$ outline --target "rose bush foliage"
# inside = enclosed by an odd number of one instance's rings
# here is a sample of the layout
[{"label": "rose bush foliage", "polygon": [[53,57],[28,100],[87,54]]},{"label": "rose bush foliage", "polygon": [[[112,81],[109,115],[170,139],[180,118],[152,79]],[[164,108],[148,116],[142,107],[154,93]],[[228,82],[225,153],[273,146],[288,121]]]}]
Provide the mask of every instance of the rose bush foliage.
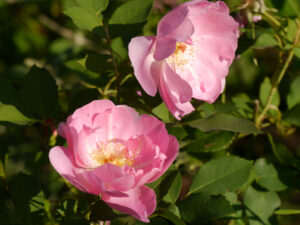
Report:
[{"label": "rose bush foliage", "polygon": [[0,1],[0,206],[0,224],[63,224],[103,224],[119,225],[163,224],[188,225],[209,224],[254,225],[299,224],[297,194],[299,190],[299,118],[300,4],[298,0],[225,0],[221,1],[195,0],[46,0],[42,1]]}]

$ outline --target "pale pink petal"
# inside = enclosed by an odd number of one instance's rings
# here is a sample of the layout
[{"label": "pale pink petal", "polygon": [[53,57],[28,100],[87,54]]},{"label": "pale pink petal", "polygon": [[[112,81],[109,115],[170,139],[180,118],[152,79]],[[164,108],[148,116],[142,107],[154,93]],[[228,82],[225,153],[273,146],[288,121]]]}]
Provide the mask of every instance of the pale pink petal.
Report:
[{"label": "pale pink petal", "polygon": [[[210,65],[205,65],[204,63],[198,62],[191,70],[190,68],[190,72],[194,74],[195,76],[198,75],[199,86],[193,86],[193,98],[194,98],[205,101],[209,103],[213,103],[215,101],[222,91],[222,86],[221,79],[213,72],[214,68]],[[197,71],[197,75],[195,71]],[[205,74],[205,76],[202,75]]]},{"label": "pale pink petal", "polygon": [[151,139],[148,137],[144,135],[140,136],[137,136],[133,137],[126,141],[126,145],[130,154],[129,157],[134,156],[134,161],[132,165],[133,168],[138,169],[144,169],[150,166],[152,166],[153,161],[156,155],[155,146]]},{"label": "pale pink petal", "polygon": [[169,145],[166,153],[166,158],[163,165],[162,170],[158,173],[156,174],[149,180],[146,182],[150,183],[159,178],[162,174],[166,172],[166,171],[170,166],[175,159],[178,154],[179,146],[179,144],[177,140],[174,136],[170,135],[169,136]]},{"label": "pale pink petal", "polygon": [[191,100],[193,93],[190,85],[173,71],[167,63],[164,63],[164,68],[162,76],[170,91],[174,96],[178,96],[180,103],[184,103],[190,100]]},{"label": "pale pink petal", "polygon": [[124,140],[126,140],[132,136],[136,134],[136,129],[135,125],[138,121],[139,117],[138,113],[133,109],[129,107],[124,105],[119,105],[121,106],[116,106],[112,111],[111,120],[110,127],[109,125],[110,132],[113,138]]},{"label": "pale pink petal", "polygon": [[98,139],[99,136],[97,134],[92,128],[86,127],[84,126],[83,128],[77,136],[76,138],[76,142],[74,143],[74,147],[73,151],[74,151],[75,160],[76,164],[80,166],[81,167],[90,169],[98,166],[98,162],[97,161],[93,159],[93,153],[97,151],[98,149],[97,143],[99,142]]},{"label": "pale pink petal", "polygon": [[91,182],[90,179],[84,176],[84,170],[81,169],[75,166],[74,159],[72,152],[68,149],[64,148],[65,147],[56,146],[50,150],[49,157],[52,165],[59,174],[67,180],[73,185],[80,190],[84,192],[86,192],[97,195],[103,191],[103,186],[100,181],[100,183]]},{"label": "pale pink petal", "polygon": [[151,54],[151,50],[155,42],[155,37],[150,36],[146,36],[144,37],[137,37],[133,38],[129,44],[128,49],[129,50],[128,54],[134,68],[134,72],[136,77],[140,84],[142,86],[146,93],[152,96],[155,96],[157,89],[157,85],[150,72],[150,68],[153,61],[154,63],[153,55]]},{"label": "pale pink petal", "polygon": [[156,207],[156,199],[155,192],[151,189],[145,186],[141,186],[130,190],[124,193],[128,194],[128,197],[115,197],[105,194],[102,195],[102,200],[108,204],[111,207],[121,212],[132,215],[135,218],[144,222],[149,222],[149,221],[148,217],[153,213]]},{"label": "pale pink petal", "polygon": [[164,37],[171,33],[178,28],[185,19],[188,13],[188,9],[186,6],[182,5],[178,7],[166,14],[160,21],[157,28],[157,37],[159,38]]},{"label": "pale pink petal", "polygon": [[204,37],[217,37],[224,38],[226,41],[223,40],[222,44],[229,45],[234,49],[236,49],[237,45],[238,23],[230,16],[226,13],[221,12],[214,10],[208,10],[207,12],[198,16],[195,16],[193,20],[192,21],[194,25],[195,30],[194,32],[194,36],[199,38]]},{"label": "pale pink petal", "polygon": [[[160,94],[163,100],[170,111],[175,117],[176,119],[180,120],[180,116],[183,116],[192,112],[194,109],[191,103],[189,102],[181,103],[180,98],[179,100],[180,97],[176,91],[170,89],[169,85],[167,82],[166,77],[166,73],[165,73],[161,76],[159,88]],[[186,93],[190,93],[188,89],[185,89]]]},{"label": "pale pink petal", "polygon": [[159,61],[164,59],[171,55],[175,51],[176,47],[176,42],[184,42],[189,39],[194,32],[194,27],[192,22],[187,18],[183,17],[183,13],[179,12],[183,10],[187,14],[187,8],[183,8],[179,10],[172,11],[165,16],[160,22],[158,26],[158,35],[157,37],[155,51],[153,56],[155,60]]},{"label": "pale pink petal", "polygon": [[165,127],[165,124],[156,118],[145,114],[140,117],[140,118],[137,124],[137,135],[145,134],[146,135],[150,138],[155,145],[159,146],[160,152],[164,153],[167,151],[168,143],[168,133]]},{"label": "pale pink petal", "polygon": [[125,166],[121,167],[108,163],[107,163],[91,171],[91,173],[98,178],[103,182],[106,190],[109,191],[120,191],[122,192],[127,191],[135,186],[135,180],[133,172],[131,167]]},{"label": "pale pink petal", "polygon": [[84,124],[88,127],[92,127],[92,121],[95,114],[96,113],[101,113],[108,109],[110,109],[115,106],[114,105],[110,100],[96,100],[76,110],[72,115],[68,117],[67,124],[69,126],[75,128],[77,132],[80,132]]},{"label": "pale pink petal", "polygon": [[168,37],[164,37],[157,39],[156,44],[156,49],[153,56],[156,61],[159,61],[164,59],[171,55],[175,50],[176,48],[176,39],[166,36]]}]

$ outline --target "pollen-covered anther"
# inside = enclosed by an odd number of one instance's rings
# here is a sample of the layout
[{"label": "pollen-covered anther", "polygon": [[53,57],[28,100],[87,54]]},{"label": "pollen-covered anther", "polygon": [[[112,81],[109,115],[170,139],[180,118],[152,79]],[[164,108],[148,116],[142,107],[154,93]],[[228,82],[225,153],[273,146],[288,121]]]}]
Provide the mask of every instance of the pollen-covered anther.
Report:
[{"label": "pollen-covered anther", "polygon": [[195,51],[192,40],[190,40],[186,42],[177,42],[176,44],[176,48],[173,54],[167,58],[167,62],[172,69],[176,72],[182,72],[186,70],[187,68],[186,66],[190,64],[194,63],[195,55]]},{"label": "pollen-covered anther", "polygon": [[92,152],[91,155],[92,160],[99,166],[104,164],[106,163],[110,163],[121,167],[125,165],[127,165],[131,166],[134,162],[134,157],[130,156],[129,157],[129,152],[126,146],[122,142],[114,140],[110,140],[112,141],[101,142],[97,144],[97,149]]}]

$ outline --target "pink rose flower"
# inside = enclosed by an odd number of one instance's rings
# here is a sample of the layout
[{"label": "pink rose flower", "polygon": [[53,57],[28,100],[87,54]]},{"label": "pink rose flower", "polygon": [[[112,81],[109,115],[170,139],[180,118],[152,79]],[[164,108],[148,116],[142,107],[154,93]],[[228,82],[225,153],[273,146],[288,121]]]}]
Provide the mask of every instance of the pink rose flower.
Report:
[{"label": "pink rose flower", "polygon": [[110,100],[96,100],[78,109],[71,115],[67,118],[67,122],[59,124],[58,133],[67,140],[68,148],[57,146],[51,149],[49,155],[51,163],[58,173],[76,187],[82,191],[96,195],[101,195],[102,200],[111,207],[122,212],[129,214],[142,221],[149,222],[147,217],[154,212],[156,205],[156,199],[155,192],[143,184],[152,182],[162,175],[168,168],[176,157],[179,148],[178,143],[175,137],[168,134],[164,124],[157,119],[148,115],[143,115],[139,116],[135,110],[127,106],[123,105],[115,106]]},{"label": "pink rose flower", "polygon": [[157,36],[146,36],[133,38],[129,44],[129,56],[133,65],[135,76],[147,94],[154,96],[158,89],[163,100],[173,115],[178,119],[182,116],[191,113],[194,109],[192,105],[189,101],[193,98],[205,101],[209,103],[213,103],[224,89],[225,83],[225,78],[228,73],[228,69],[234,59],[237,46],[238,28],[238,24],[229,14],[229,10],[223,1],[213,2],[209,2],[205,0],[194,0],[185,3],[177,7],[164,16],[158,25],[157,32]]}]

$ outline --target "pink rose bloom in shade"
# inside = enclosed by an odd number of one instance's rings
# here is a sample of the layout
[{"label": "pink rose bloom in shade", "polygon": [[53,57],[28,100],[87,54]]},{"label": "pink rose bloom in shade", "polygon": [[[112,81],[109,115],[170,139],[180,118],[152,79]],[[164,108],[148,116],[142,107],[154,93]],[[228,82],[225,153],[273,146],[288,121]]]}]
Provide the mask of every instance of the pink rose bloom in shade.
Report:
[{"label": "pink rose bloom in shade", "polygon": [[149,222],[148,216],[153,213],[156,207],[156,199],[155,192],[143,184],[152,182],[162,175],[168,168],[177,156],[179,146],[176,138],[168,134],[164,124],[157,119],[148,115],[143,115],[139,116],[135,110],[127,106],[123,105],[115,106],[110,100],[96,100],[78,109],[71,115],[67,118],[67,122],[59,124],[58,133],[67,140],[68,148],[57,146],[51,149],[49,155],[51,163],[58,173],[76,187],[82,191],[96,195],[101,195],[102,200],[108,204],[112,208],[131,215],[144,222]]},{"label": "pink rose bloom in shade", "polygon": [[234,59],[237,46],[238,28],[238,24],[229,14],[229,10],[223,1],[213,2],[209,2],[205,0],[194,0],[185,3],[177,7],[164,16],[158,25],[157,32],[157,36],[146,36],[133,38],[129,44],[129,56],[133,65],[135,76],[147,94],[154,96],[158,89],[162,98],[172,114],[178,119],[182,116],[191,113],[194,109],[192,105],[189,101],[193,98],[205,101],[212,104],[224,90],[225,82],[225,78],[228,73],[228,69]]}]

